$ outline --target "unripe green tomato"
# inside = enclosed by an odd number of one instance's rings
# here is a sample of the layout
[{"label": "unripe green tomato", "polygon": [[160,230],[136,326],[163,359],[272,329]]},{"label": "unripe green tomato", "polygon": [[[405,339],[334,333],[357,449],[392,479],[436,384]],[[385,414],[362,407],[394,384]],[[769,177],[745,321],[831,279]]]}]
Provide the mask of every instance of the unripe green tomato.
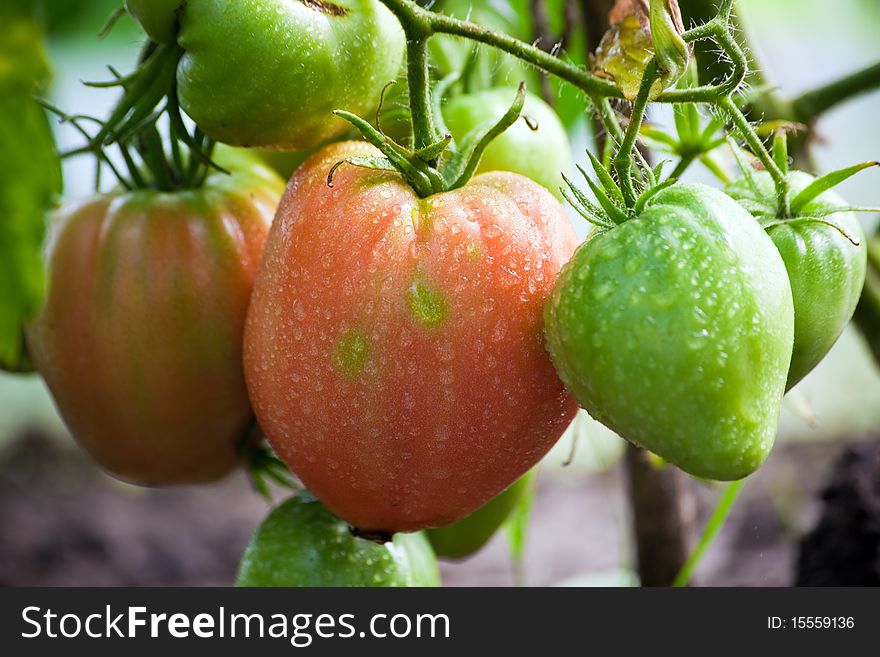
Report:
[{"label": "unripe green tomato", "polygon": [[344,132],[349,124],[331,113],[339,108],[367,117],[377,108],[383,86],[398,75],[404,50],[404,35],[396,18],[377,0],[306,1],[302,0],[199,0],[182,5],[178,43],[185,51],[177,71],[178,89],[181,106],[205,133],[216,140],[236,146],[260,147],[284,150],[308,149]]},{"label": "unripe green tomato", "polygon": [[310,493],[304,491],[287,500],[274,509],[257,529],[246,549],[239,568],[235,584],[241,587],[384,587],[438,586],[440,582],[437,564],[429,542],[423,532],[408,534],[396,534],[391,542],[379,543],[353,535],[348,525],[332,513]]},{"label": "unripe green tomato", "polygon": [[216,145],[214,152],[214,160],[229,156],[236,153],[243,154],[256,160],[269,167],[279,174],[285,181],[289,180],[295,170],[312,154],[313,150],[297,151],[280,151],[265,149],[248,149],[230,146],[222,143]]},{"label": "unripe green tomato", "polygon": [[[787,389],[792,388],[821,361],[834,344],[851,318],[859,301],[866,274],[867,251],[864,231],[855,214],[846,212],[828,212],[848,205],[839,195],[829,189],[801,208],[800,216],[768,228],[767,232],[779,251],[787,270],[793,294],[795,325],[793,354],[788,377]],[[767,171],[760,171],[752,175],[758,189],[752,189],[745,178],[733,182],[726,190],[733,198],[750,202],[750,207],[765,207],[772,211],[776,205],[773,179]],[[793,171],[788,176],[792,199],[816,178],[803,172]],[[821,222],[805,220],[809,216],[821,216]]]},{"label": "unripe green tomato", "polygon": [[696,477],[724,480],[742,479],[762,464],[773,444],[793,343],[794,309],[784,263],[770,239],[742,207],[722,192],[704,185],[676,184],[657,193],[644,212],[609,230],[599,232],[581,246],[561,272],[545,311],[546,343],[560,376],[584,408],[595,418],[626,439],[653,452]]},{"label": "unripe green tomato", "polygon": [[125,6],[127,10],[138,22],[152,41],[159,43],[173,43],[176,37],[177,27],[177,12],[180,5],[184,4],[184,0],[125,0]]},{"label": "unripe green tomato", "polygon": [[[562,173],[569,170],[572,160],[571,149],[566,132],[554,110],[540,98],[527,92],[522,115],[538,127],[534,131],[523,117],[487,146],[476,172],[509,171],[523,175],[542,185],[561,199]],[[498,121],[509,109],[517,90],[510,88],[495,88],[451,98],[443,107],[443,115],[447,126],[455,139],[460,140],[474,127]]]},{"label": "unripe green tomato", "polygon": [[428,537],[435,552],[438,557],[452,559],[462,559],[473,554],[482,548],[502,525],[529,489],[533,482],[535,470],[531,470],[503,492],[485,504],[470,515],[452,524],[427,530]]}]

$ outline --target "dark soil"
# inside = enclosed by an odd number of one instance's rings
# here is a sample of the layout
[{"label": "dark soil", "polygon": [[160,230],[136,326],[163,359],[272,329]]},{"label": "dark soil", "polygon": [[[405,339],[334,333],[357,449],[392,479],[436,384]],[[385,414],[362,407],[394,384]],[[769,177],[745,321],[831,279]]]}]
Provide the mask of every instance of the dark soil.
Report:
[{"label": "dark soil", "polygon": [[[234,476],[212,487],[139,489],[116,482],[97,470],[84,454],[64,443],[27,434],[0,455],[0,586],[103,585],[227,585],[232,582],[238,560],[251,533],[267,511],[266,503],[252,491],[244,476]],[[777,448],[764,468],[749,481],[721,534],[696,573],[699,585],[788,585],[798,583],[877,583],[880,500],[877,474],[878,446],[875,442],[856,449],[843,458],[845,473],[835,474],[825,495],[825,513],[817,528],[803,541],[804,559],[799,569],[796,564],[801,538],[815,525],[820,507],[819,494],[842,448],[825,445],[790,445]],[[534,585],[605,582],[632,561],[621,472],[616,467],[606,474],[587,477],[558,476],[541,478],[524,564],[526,583]],[[505,586],[515,581],[503,536],[498,536],[480,553],[466,562],[442,565],[445,585]],[[719,488],[694,483],[701,520],[708,516]]]},{"label": "dark soil", "polygon": [[822,493],[823,511],[817,526],[803,539],[797,573],[797,584],[807,586],[880,586],[880,443],[870,443],[851,447],[843,454],[835,466],[831,481]]}]

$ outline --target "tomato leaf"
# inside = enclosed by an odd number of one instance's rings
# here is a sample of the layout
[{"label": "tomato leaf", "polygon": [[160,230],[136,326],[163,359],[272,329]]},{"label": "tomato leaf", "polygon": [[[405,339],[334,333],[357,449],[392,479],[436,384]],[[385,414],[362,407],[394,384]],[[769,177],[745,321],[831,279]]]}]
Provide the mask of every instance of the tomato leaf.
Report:
[{"label": "tomato leaf", "polygon": [[40,303],[43,289],[43,270],[40,251],[44,232],[46,212],[50,209],[61,189],[61,170],[47,116],[34,98],[49,77],[42,43],[42,29],[35,16],[33,3],[16,0],[0,4],[0,152],[3,156],[0,160],[0,368],[19,370],[27,366],[22,330],[24,322],[35,313]]}]

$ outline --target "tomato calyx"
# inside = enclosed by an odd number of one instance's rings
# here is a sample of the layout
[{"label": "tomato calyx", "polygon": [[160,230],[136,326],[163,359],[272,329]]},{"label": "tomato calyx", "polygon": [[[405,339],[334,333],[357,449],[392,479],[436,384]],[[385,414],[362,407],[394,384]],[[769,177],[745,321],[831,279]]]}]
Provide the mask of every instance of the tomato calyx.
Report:
[{"label": "tomato calyx", "polygon": [[609,230],[641,214],[651,203],[656,194],[678,181],[673,177],[662,179],[663,162],[652,169],[648,168],[644,170],[645,180],[639,183],[639,193],[632,207],[628,207],[621,188],[601,162],[591,152],[587,150],[597,181],[593,180],[581,166],[577,166],[596,199],[596,203],[592,202],[568,177],[562,174],[567,187],[562,187],[561,191],[564,197],[581,216],[601,230]]},{"label": "tomato calyx", "polygon": [[[753,169],[745,152],[729,137],[728,142],[733,153],[743,180],[754,196],[750,199],[739,199],[740,203],[756,218],[765,230],[783,224],[808,223],[818,223],[826,225],[837,231],[854,246],[859,246],[859,240],[838,224],[827,219],[832,215],[849,212],[878,212],[878,209],[852,206],[827,206],[813,203],[824,193],[831,190],[860,171],[876,166],[880,166],[880,162],[868,161],[833,171],[815,179],[794,195],[789,194],[786,213],[776,197],[767,196],[762,190],[755,178]],[[773,144],[773,159],[784,175],[789,176],[788,156],[785,132],[781,130],[776,133]]]},{"label": "tomato calyx", "polygon": [[[382,156],[370,157],[349,157],[335,164],[327,175],[328,186],[333,187],[333,178],[339,167],[345,164],[376,170],[398,172],[421,198],[463,187],[475,173],[484,152],[491,142],[520,118],[525,99],[525,83],[520,83],[515,98],[506,113],[496,121],[489,121],[472,129],[457,144],[442,122],[442,113],[436,112],[443,137],[418,150],[400,144],[383,132],[378,119],[381,109],[377,112],[376,127],[354,113],[335,109],[334,114],[346,120],[358,129],[366,140],[381,151]],[[434,97],[437,108],[449,81],[448,80],[435,88]]]},{"label": "tomato calyx", "polygon": [[269,483],[298,492],[304,488],[284,463],[275,454],[266,441],[264,434],[255,420],[243,434],[238,446],[238,450],[244,464],[244,468],[253,489],[264,499],[271,501],[272,495],[269,487]]}]

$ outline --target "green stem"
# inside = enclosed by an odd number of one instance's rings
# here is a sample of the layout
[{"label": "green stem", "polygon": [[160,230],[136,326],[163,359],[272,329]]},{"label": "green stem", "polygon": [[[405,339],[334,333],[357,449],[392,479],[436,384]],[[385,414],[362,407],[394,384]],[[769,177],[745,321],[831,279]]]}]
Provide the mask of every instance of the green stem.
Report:
[{"label": "green stem", "polygon": [[742,112],[729,95],[718,103],[718,107],[726,113],[731,122],[738,130],[752,152],[761,162],[773,179],[777,197],[778,214],[783,218],[789,216],[788,180],[776,163]]},{"label": "green stem", "polygon": [[735,92],[742,84],[748,73],[748,59],[745,53],[731,34],[727,18],[720,14],[715,19],[685,32],[682,37],[686,42],[691,43],[697,40],[710,38],[718,44],[730,60],[733,69],[726,79],[717,85],[707,85],[686,89],[676,89],[665,91],[658,96],[654,101],[666,103],[680,103],[684,102],[699,103],[714,103]]},{"label": "green stem", "polygon": [[599,77],[581,67],[565,61],[538,48],[505,34],[491,30],[442,14],[423,9],[410,0],[381,0],[398,18],[405,31],[417,28],[424,34],[442,33],[465,38],[492,46],[534,65],[570,83],[593,96],[623,98],[622,92],[610,81]]},{"label": "green stem", "polygon": [[798,120],[804,123],[809,123],[819,115],[835,106],[863,93],[880,88],[880,61],[870,66],[827,84],[802,94],[792,101],[792,108]]},{"label": "green stem", "polygon": [[651,88],[658,74],[656,58],[652,58],[645,69],[639,91],[633,105],[628,126],[622,142],[614,161],[625,202],[628,208],[633,208],[636,202],[636,195],[632,178],[633,151],[646,109]]},{"label": "green stem", "polygon": [[612,107],[607,98],[594,96],[591,96],[591,100],[596,110],[599,120],[613,142],[619,144],[623,141],[624,133],[619,123]]},{"label": "green stem", "polygon": [[679,572],[672,584],[673,587],[682,587],[688,584],[694,572],[719,531],[723,526],[732,508],[745,480],[738,480],[729,484],[720,498],[696,546]]},{"label": "green stem", "polygon": [[674,179],[680,179],[693,162],[695,159],[698,153],[692,152],[687,152],[680,158],[676,166],[670,174],[669,178]]},{"label": "green stem", "polygon": [[404,26],[407,37],[407,60],[410,103],[413,131],[413,143],[416,150],[424,148],[436,142],[440,137],[434,123],[431,105],[429,66],[427,39],[420,30],[409,30]]}]

